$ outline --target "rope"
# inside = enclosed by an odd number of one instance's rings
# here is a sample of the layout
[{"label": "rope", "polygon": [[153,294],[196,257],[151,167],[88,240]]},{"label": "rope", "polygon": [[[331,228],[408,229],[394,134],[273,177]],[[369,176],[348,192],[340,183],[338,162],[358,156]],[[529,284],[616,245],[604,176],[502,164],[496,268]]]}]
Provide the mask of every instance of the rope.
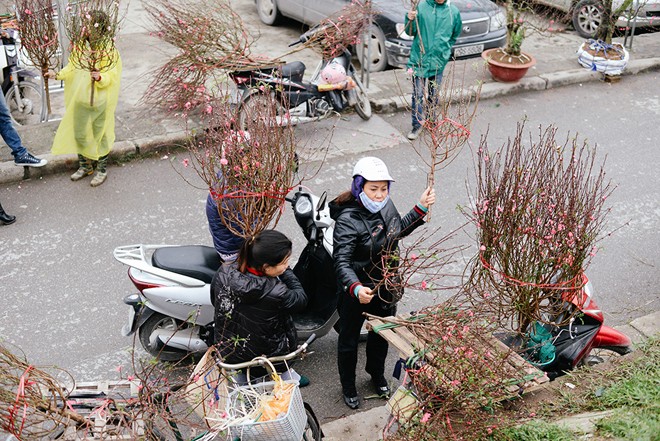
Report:
[{"label": "rope", "polygon": [[[28,379],[30,371],[34,369],[33,365],[29,365],[20,378],[15,401],[13,406],[9,410],[9,415],[8,430],[19,438],[23,430],[27,416],[28,406],[27,400],[25,400],[25,388],[37,383]],[[20,429],[16,429],[15,421],[21,401],[23,401],[23,411]]]}]

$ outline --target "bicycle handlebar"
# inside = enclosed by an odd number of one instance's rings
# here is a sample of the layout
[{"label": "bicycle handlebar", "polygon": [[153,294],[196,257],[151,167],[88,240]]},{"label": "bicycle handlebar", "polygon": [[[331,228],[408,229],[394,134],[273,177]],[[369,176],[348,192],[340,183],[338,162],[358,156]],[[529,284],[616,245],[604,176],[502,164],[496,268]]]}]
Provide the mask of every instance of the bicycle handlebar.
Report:
[{"label": "bicycle handlebar", "polygon": [[308,347],[316,338],[316,334],[312,334],[298,349],[288,354],[280,356],[270,357],[259,357],[250,361],[234,364],[228,364],[216,359],[216,364],[222,368],[228,370],[237,370],[250,367],[263,366],[269,361],[272,363],[291,360],[295,358],[306,351]]}]

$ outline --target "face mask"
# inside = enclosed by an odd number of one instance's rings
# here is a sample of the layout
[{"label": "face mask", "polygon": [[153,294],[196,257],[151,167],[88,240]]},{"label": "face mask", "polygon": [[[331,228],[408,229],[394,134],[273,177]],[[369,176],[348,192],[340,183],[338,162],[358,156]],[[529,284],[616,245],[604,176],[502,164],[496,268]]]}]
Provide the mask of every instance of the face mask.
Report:
[{"label": "face mask", "polygon": [[389,200],[389,195],[381,202],[376,202],[372,200],[362,191],[359,195],[360,201],[365,208],[372,213],[377,213],[386,205]]}]

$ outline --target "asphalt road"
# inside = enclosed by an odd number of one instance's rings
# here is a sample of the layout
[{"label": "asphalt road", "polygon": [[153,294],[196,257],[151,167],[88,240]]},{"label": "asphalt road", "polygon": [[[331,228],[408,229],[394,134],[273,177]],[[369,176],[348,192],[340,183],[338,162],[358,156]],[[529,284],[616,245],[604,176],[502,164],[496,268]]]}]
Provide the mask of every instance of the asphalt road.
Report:
[{"label": "asphalt road", "polygon": [[[13,226],[0,227],[0,335],[5,342],[21,348],[32,363],[67,368],[79,381],[117,378],[116,366],[129,364],[131,340],[119,334],[128,312],[120,298],[134,290],[126,275],[126,268],[112,259],[113,247],[132,243],[211,244],[204,214],[205,193],[192,169],[181,166],[185,153],[167,151],[157,156],[110,167],[108,181],[96,190],[89,187],[88,180],[72,183],[66,175],[53,175],[37,180],[3,185],[0,189],[0,201],[9,212],[19,217]],[[440,198],[433,212],[432,228],[440,227],[443,235],[464,223],[456,207],[468,204],[466,183],[472,175],[471,149],[477,147],[480,137],[488,131],[488,145],[495,148],[514,135],[517,122],[527,117],[527,129],[536,133],[540,124],[554,123],[558,128],[558,140],[578,134],[592,145],[597,143],[600,159],[607,157],[606,174],[618,187],[611,198],[608,230],[614,233],[602,241],[601,248],[588,271],[595,286],[597,299],[610,325],[618,325],[660,308],[659,296],[660,201],[660,174],[656,165],[660,159],[655,137],[660,116],[660,95],[647,87],[659,81],[658,72],[624,78],[619,84],[592,83],[483,101],[472,131],[471,145],[448,167],[439,173],[436,189]],[[391,194],[401,212],[413,204],[425,185],[425,171],[410,144],[400,138],[409,129],[409,114],[380,115],[365,123],[354,115],[298,128],[300,142],[318,158],[324,147],[330,146],[330,154],[317,174],[305,184],[317,192],[327,190],[332,196],[347,188],[354,161],[366,153],[377,155],[387,162],[396,181]],[[335,364],[336,334],[331,333],[313,345],[316,353],[298,365],[300,370],[311,378],[313,384],[303,392],[306,399],[313,404],[323,421],[340,417],[348,410],[342,403]],[[399,310],[411,310],[440,301],[447,293],[409,292]],[[277,227],[294,239],[294,255],[302,249],[303,240],[288,208]],[[359,372],[360,393],[371,394],[366,374]],[[469,228],[456,237],[456,242],[473,245]],[[320,162],[307,163],[310,175]],[[368,401],[365,408],[381,403]],[[391,351],[391,364],[396,355]]]}]

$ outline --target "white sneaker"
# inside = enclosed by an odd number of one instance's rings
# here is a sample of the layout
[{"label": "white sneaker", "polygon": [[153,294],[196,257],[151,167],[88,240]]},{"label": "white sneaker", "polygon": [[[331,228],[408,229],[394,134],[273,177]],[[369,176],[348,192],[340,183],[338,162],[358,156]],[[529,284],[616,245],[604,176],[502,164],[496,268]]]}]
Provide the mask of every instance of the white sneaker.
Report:
[{"label": "white sneaker", "polygon": [[417,128],[415,128],[408,133],[407,138],[412,141],[418,138],[422,130],[422,128],[421,126]]}]

